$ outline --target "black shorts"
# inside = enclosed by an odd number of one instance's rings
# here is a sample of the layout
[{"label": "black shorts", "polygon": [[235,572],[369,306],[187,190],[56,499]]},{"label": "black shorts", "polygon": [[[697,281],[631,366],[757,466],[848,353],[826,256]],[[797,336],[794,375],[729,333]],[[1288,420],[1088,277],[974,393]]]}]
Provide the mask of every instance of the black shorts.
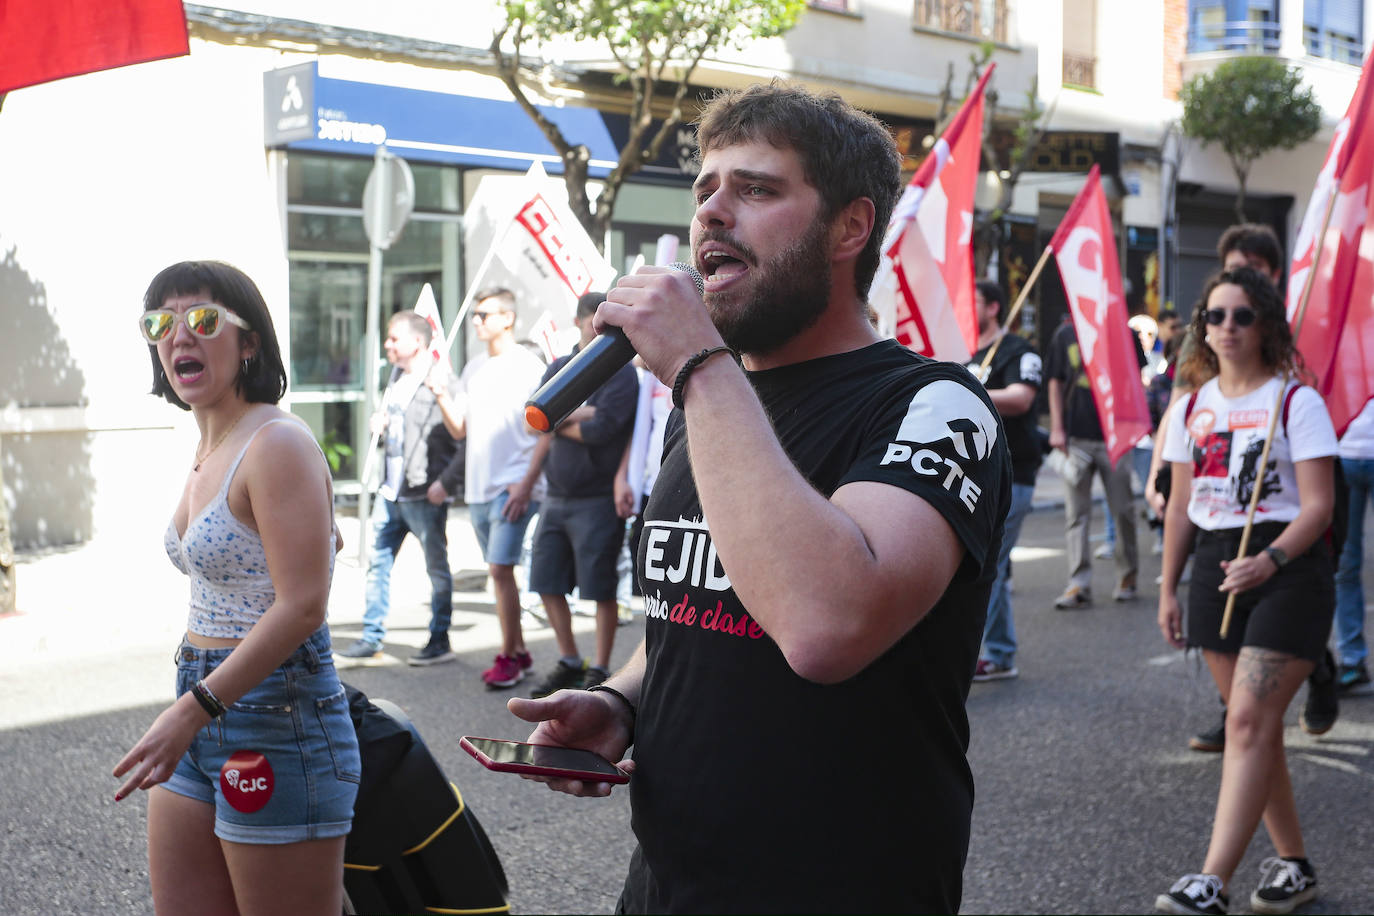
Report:
[{"label": "black shorts", "polygon": [[541,506],[540,519],[533,540],[530,575],[530,590],[542,594],[570,594],[576,585],[580,598],[593,601],[613,601],[617,598],[618,575],[617,566],[625,535],[625,521],[616,514],[613,496],[568,499],[548,497]]},{"label": "black shorts", "polygon": [[[1242,529],[1238,528],[1198,532],[1185,618],[1188,646],[1237,655],[1243,646],[1273,650],[1316,662],[1322,659],[1330,633],[1335,603],[1333,569],[1329,547],[1323,537],[1263,584],[1237,596],[1226,639],[1218,635],[1228,594],[1217,590],[1225,575],[1219,563],[1237,557]],[[1283,532],[1286,523],[1255,524],[1247,549],[1247,556],[1257,555]]]}]

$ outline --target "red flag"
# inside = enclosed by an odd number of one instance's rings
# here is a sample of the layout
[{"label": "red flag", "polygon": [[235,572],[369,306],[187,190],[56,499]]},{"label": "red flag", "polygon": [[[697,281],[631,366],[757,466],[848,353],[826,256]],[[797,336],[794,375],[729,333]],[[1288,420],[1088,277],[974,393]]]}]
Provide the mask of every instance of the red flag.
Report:
[{"label": "red flag", "polygon": [[1051,241],[1076,330],[1080,355],[1096,406],[1110,460],[1113,464],[1151,430],[1150,417],[1140,376],[1139,365],[1126,310],[1111,220],[1096,164]]},{"label": "red flag", "polygon": [[1374,91],[1370,87],[1371,62],[1367,59],[1345,117],[1337,125],[1294,246],[1287,300],[1289,322],[1297,326],[1301,296],[1316,257],[1318,239],[1328,202],[1335,196],[1307,306],[1298,331],[1297,346],[1326,403],[1337,433],[1341,435],[1374,393],[1374,264],[1371,189],[1374,185],[1374,141],[1367,134],[1374,126]]},{"label": "red flag", "polygon": [[895,338],[904,345],[937,359],[966,362],[977,348],[978,324],[974,305],[972,232],[975,191],[981,156],[984,88],[996,65],[989,65],[975,88],[917,170],[895,208],[882,249],[890,259],[896,287]]},{"label": "red flag", "polygon": [[114,67],[188,54],[190,49],[182,0],[8,0],[0,3],[0,93],[35,84]]}]

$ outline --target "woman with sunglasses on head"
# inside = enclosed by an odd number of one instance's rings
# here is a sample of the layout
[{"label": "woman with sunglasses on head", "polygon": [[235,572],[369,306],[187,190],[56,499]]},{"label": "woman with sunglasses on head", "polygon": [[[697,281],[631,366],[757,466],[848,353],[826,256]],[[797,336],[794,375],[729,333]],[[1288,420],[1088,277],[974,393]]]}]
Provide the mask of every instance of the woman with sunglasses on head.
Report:
[{"label": "woman with sunglasses on head", "polygon": [[189,464],[185,484],[163,541],[171,562],[191,580],[188,630],[176,654],[178,696],[114,768],[118,801],[139,788],[148,794],[149,874],[158,913],[339,913],[342,909],[343,849],[361,772],[356,736],[332,659],[325,613],[339,537],[333,522],[331,479],[326,461],[305,423],[275,406],[287,388],[280,350],[266,305],[252,280],[228,264],[204,261],[179,263],[159,272],[146,292],[140,326],[151,356],[154,394],[192,412],[202,435],[193,459],[168,455],[160,465],[174,478]]},{"label": "woman with sunglasses on head", "polygon": [[[1227,740],[1211,838],[1201,873],[1185,875],[1155,901],[1158,911],[1178,913],[1226,913],[1227,887],[1262,817],[1277,855],[1263,860],[1260,884],[1249,900],[1256,913],[1287,913],[1316,896],[1316,878],[1305,851],[1283,747],[1283,717],[1288,704],[1323,653],[1334,610],[1333,560],[1323,536],[1330,523],[1333,504],[1333,461],[1338,445],[1325,405],[1316,392],[1293,381],[1298,358],[1281,296],[1268,278],[1246,267],[1219,274],[1209,281],[1193,323],[1198,343],[1185,369],[1201,377],[1214,376],[1170,413],[1164,457],[1171,465],[1173,495],[1166,510],[1163,573],[1158,618],[1165,641],[1176,648],[1199,647],[1228,707]],[[1185,624],[1175,591],[1195,533],[1197,542]],[[1253,489],[1262,488],[1245,558],[1236,559]],[[1279,414],[1265,468],[1257,465],[1277,407]],[[1232,594],[1236,601],[1226,637],[1219,635],[1225,605]]]}]

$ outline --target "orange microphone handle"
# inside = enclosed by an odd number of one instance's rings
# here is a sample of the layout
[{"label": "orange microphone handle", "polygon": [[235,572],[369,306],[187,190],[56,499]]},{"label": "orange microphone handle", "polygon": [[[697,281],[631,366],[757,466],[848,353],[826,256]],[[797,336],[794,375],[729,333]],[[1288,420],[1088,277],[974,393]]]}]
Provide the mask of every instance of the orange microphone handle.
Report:
[{"label": "orange microphone handle", "polygon": [[634,347],[620,328],[611,326],[576,354],[526,402],[525,418],[531,427],[541,432],[551,431],[635,356]]}]

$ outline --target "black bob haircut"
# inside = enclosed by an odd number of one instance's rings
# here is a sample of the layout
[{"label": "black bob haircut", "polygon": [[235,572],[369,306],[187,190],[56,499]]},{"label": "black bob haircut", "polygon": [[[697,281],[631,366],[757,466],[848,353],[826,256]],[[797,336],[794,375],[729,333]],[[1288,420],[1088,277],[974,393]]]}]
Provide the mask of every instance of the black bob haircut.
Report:
[{"label": "black bob haircut", "polygon": [[[286,392],[287,377],[273,323],[263,296],[254,282],[239,269],[220,261],[185,261],[166,267],[152,280],[144,296],[144,311],[161,308],[169,297],[203,294],[210,300],[231,310],[250,325],[252,331],[243,331],[231,324],[223,333],[251,334],[257,339],[257,350],[237,376],[235,389],[247,402],[277,404]],[[153,386],[150,392],[185,410],[191,409],[175,393],[164,371],[155,346],[148,346],[153,370]]]}]

